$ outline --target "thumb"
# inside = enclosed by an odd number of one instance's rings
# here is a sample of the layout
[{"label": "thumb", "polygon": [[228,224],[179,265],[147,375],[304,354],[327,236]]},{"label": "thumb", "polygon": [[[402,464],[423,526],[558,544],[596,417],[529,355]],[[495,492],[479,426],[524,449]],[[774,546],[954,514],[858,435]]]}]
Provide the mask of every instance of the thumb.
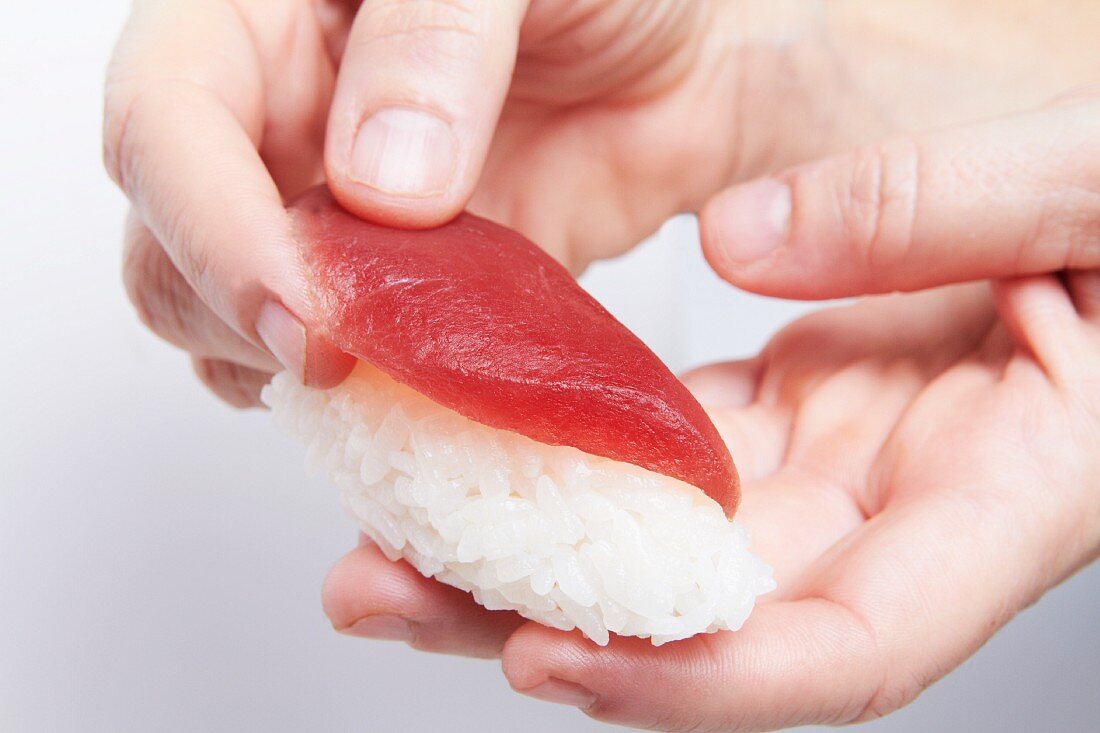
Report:
[{"label": "thumb", "polygon": [[700,215],[704,250],[714,270],[732,283],[755,292],[791,298],[824,298],[926,288],[949,283],[1100,266],[1100,103],[1094,98],[1070,98],[1042,109],[961,128],[897,139],[798,167],[717,193]]},{"label": "thumb", "polygon": [[339,73],[326,136],[325,167],[329,186],[343,206],[363,217],[394,226],[423,227],[444,223],[464,208],[477,182],[512,75],[519,31],[528,0],[450,0],[446,2],[393,2],[389,0],[366,0],[360,7],[349,35]]}]

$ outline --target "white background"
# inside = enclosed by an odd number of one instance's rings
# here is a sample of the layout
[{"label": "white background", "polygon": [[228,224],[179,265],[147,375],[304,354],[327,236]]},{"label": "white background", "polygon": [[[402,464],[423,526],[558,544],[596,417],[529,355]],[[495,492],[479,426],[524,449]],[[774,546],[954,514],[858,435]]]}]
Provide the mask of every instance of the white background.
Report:
[{"label": "white background", "polygon": [[[277,435],[264,414],[233,412],[208,397],[192,377],[184,356],[142,331],[121,292],[117,263],[124,203],[101,172],[98,141],[101,72],[126,8],[120,0],[5,4],[0,25],[0,306],[0,731],[461,731],[605,729],[575,711],[525,699],[511,692],[495,663],[429,656],[396,645],[341,637],[330,630],[317,600],[325,568],[354,543],[355,530],[339,509],[333,489],[303,473],[300,450]],[[1087,731],[1100,717],[1100,567],[1093,567],[1055,591],[1009,626],[972,660],[899,714],[864,728],[869,731]],[[599,266],[585,283],[675,367],[754,352],[775,327],[806,307],[736,294],[710,274],[696,251],[690,220],[680,219],[627,260]]]}]

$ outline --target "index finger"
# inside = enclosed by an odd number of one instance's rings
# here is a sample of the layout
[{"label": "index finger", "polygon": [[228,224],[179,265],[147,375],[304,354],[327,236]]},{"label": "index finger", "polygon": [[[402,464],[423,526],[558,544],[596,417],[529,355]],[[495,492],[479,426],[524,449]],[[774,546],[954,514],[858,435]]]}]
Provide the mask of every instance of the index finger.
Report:
[{"label": "index finger", "polygon": [[269,351],[305,381],[318,385],[338,383],[350,368],[351,360],[314,332],[316,321],[305,272],[280,195],[256,148],[265,124],[263,73],[249,30],[231,3],[220,0],[193,0],[138,4],[119,42],[107,76],[103,152],[108,170],[163,245],[175,265],[208,306],[246,339]]},{"label": "index finger", "polygon": [[781,172],[774,176],[728,189],[711,199],[701,215],[704,250],[715,271],[739,287],[774,296],[814,299],[921,289],[952,283],[1100,267],[1100,98],[1093,92],[1036,110],[953,129],[896,138]]}]

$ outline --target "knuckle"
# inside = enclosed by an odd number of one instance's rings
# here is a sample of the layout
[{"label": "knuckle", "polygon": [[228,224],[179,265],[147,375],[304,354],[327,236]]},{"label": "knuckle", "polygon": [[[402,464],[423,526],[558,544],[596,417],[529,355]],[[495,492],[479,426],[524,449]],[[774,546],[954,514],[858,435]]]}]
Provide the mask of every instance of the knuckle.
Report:
[{"label": "knuckle", "polygon": [[102,157],[104,166],[112,181],[125,191],[122,170],[122,150],[127,139],[132,106],[131,96],[122,94],[118,83],[108,79],[105,89],[102,128],[103,132],[102,145]]},{"label": "knuckle", "polygon": [[122,38],[116,46],[106,69],[102,113],[102,133],[101,144],[103,164],[110,178],[121,188],[122,186],[119,149],[122,141],[126,135],[126,130],[129,113],[129,95],[123,93],[126,63],[122,49],[127,33],[124,29]]},{"label": "knuckle", "polygon": [[[241,261],[232,259],[232,254],[224,248],[219,248],[220,241],[213,240],[210,235],[196,231],[194,223],[197,219],[195,207],[188,205],[180,205],[158,213],[158,232],[166,247],[156,246],[162,267],[156,274],[160,275],[159,282],[168,295],[175,296],[179,306],[190,306],[192,310],[200,298],[199,293],[205,294],[212,306],[233,304],[243,302],[252,281],[233,273],[244,269]],[[173,253],[171,259],[167,252]]]},{"label": "knuckle", "polygon": [[484,31],[485,14],[476,12],[471,2],[459,0],[385,0],[371,4],[365,11],[365,17],[361,20],[369,30],[370,42],[381,42],[418,45],[428,43],[430,52],[448,55],[458,47],[468,47],[470,39],[482,36]]},{"label": "knuckle", "polygon": [[836,190],[838,209],[841,213],[841,226],[846,240],[871,271],[902,263],[913,249],[917,204],[920,192],[921,149],[918,142],[910,138],[900,138],[860,148],[854,153],[848,175],[842,178]]},{"label": "knuckle", "polygon": [[1051,129],[1051,141],[1027,173],[1038,180],[1040,186],[1037,219],[1018,245],[1017,264],[1019,270],[1048,271],[1062,269],[1086,269],[1100,267],[1100,140],[1099,136],[1100,103],[1087,101],[1079,92],[1077,99],[1063,103],[1070,108],[1062,111],[1059,119]]},{"label": "knuckle", "polygon": [[1020,271],[1050,271],[1064,269],[1078,270],[1100,267],[1100,181],[1075,181],[1065,180],[1054,183],[1055,190],[1041,199],[1035,224],[1018,243],[1015,266]]},{"label": "knuckle", "polygon": [[180,109],[213,100],[226,107],[225,102],[211,89],[192,79],[184,77],[151,78],[143,75],[128,75],[110,73],[104,90],[102,153],[103,164],[112,179],[127,196],[134,198],[134,192],[140,190],[140,181],[133,178],[151,152],[144,150],[143,133],[156,129],[158,120],[163,120],[168,114],[178,114]]},{"label": "knuckle", "polygon": [[146,108],[154,86],[131,78],[116,77],[108,79],[105,88],[104,99],[102,153],[104,166],[113,181],[128,196],[132,195],[131,173],[136,167],[134,158],[137,147],[135,140],[141,129]]}]

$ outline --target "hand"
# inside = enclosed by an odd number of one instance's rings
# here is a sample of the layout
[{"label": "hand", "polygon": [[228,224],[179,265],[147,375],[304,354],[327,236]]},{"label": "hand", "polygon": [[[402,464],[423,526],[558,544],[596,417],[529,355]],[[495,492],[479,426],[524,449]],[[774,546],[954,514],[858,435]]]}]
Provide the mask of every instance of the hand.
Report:
[{"label": "hand", "polygon": [[760,730],[814,722],[841,723],[881,716],[913,700],[924,688],[962,662],[1017,612],[1100,554],[1100,148],[1100,107],[1084,93],[1037,111],[968,128],[899,140],[777,174],[721,194],[703,213],[705,247],[718,272],[745,288],[784,295],[822,297],[925,287],[963,280],[996,279],[906,295],[884,296],[809,316],[782,331],[757,359],[702,369],[687,378],[727,438],[745,482],[740,517],[754,534],[754,550],[774,565],[780,591],[763,602],[741,631],[702,636],[656,648],[638,639],[616,638],[602,650],[581,637],[478,608],[466,595],[424,579],[405,564],[390,565],[368,544],[341,560],[325,585],[325,607],[337,628],[364,635],[406,639],[421,649],[486,656],[502,653],[505,676],[518,691],[578,706],[601,720],[672,730]]},{"label": "hand", "polygon": [[[675,211],[697,209],[711,194],[737,180],[850,145],[887,131],[1015,103],[1045,93],[1051,77],[1074,78],[1094,68],[1095,44],[1079,9],[1057,14],[1038,1],[1013,10],[1060,44],[1042,49],[1044,65],[1013,66],[1029,43],[989,44],[1012,52],[971,54],[974,33],[993,39],[1016,32],[993,15],[899,4],[890,12],[869,12],[858,4],[829,4],[821,13],[806,4],[765,1],[668,3],[627,0],[451,0],[447,3],[382,0],[145,0],[137,4],[108,72],[104,144],[107,167],[133,204],[124,269],[128,292],[148,328],[191,353],[203,381],[232,404],[251,405],[272,371],[284,366],[315,387],[341,380],[352,363],[317,334],[314,306],[282,204],[324,177],[344,205],[370,219],[411,227],[440,223],[465,206],[519,229],[574,269],[635,244]],[[882,37],[896,49],[868,64],[859,54],[867,39]],[[902,63],[923,94],[873,72]],[[935,28],[936,46],[892,42],[900,35],[918,35]]]},{"label": "hand", "polygon": [[[364,216],[400,226],[427,226],[445,221],[467,204],[518,227],[576,268],[594,257],[633,245],[669,215],[729,183],[734,142],[709,138],[708,128],[734,112],[735,69],[726,62],[729,40],[704,33],[715,16],[710,4],[637,4],[610,0],[578,4],[544,0],[528,10],[525,0],[399,3],[385,0],[349,1],[172,0],[138,3],[110,66],[106,93],[105,157],[109,171],[134,204],[127,236],[124,280],[143,321],[162,337],[190,352],[204,381],[231,404],[255,404],[259,388],[281,364],[315,387],[338,383],[351,362],[316,334],[314,309],[283,202],[324,177],[344,205]],[[717,120],[696,115],[699,107],[721,110]]]}]

